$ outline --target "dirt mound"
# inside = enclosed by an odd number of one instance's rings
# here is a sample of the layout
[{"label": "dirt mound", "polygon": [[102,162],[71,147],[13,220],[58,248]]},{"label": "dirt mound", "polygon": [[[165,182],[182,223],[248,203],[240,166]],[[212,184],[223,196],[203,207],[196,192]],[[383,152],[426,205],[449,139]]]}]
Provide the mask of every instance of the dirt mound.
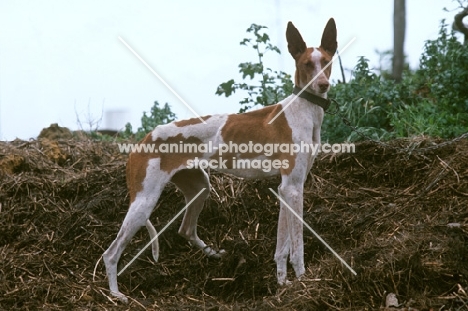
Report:
[{"label": "dirt mound", "polygon": [[[468,306],[468,186],[468,140],[463,140],[431,149],[417,150],[439,142],[425,140],[413,141],[392,141],[390,147],[367,142],[356,145],[356,154],[320,155],[305,186],[304,218],[358,273],[354,276],[305,228],[305,247],[306,277],[287,288],[276,286],[274,255],[278,202],[268,188],[277,189],[279,178],[248,182],[220,174],[211,174],[213,189],[200,217],[199,236],[216,247],[226,249],[229,255],[220,260],[210,260],[189,246],[177,233],[180,219],[160,237],[160,262],[154,263],[148,250],[118,278],[121,290],[132,298],[128,307],[110,299],[103,265],[100,256],[113,240],[128,208],[128,198],[125,182],[125,155],[119,154],[116,144],[103,142],[53,141],[26,141],[0,142],[0,309],[13,310],[46,309],[50,310],[77,309],[137,310],[145,308],[159,310],[319,310],[374,310],[385,306],[385,300],[394,293],[400,304],[395,310],[412,307],[422,310],[456,310]],[[164,192],[151,220],[160,230],[184,205],[181,194],[170,185]],[[146,231],[142,229],[132,241],[121,260],[121,268],[150,240]]]},{"label": "dirt mound", "polygon": [[65,140],[72,139],[73,137],[73,133],[66,127],[61,127],[56,123],[52,123],[49,127],[45,128],[42,129],[38,137],[38,139],[59,140]]},{"label": "dirt mound", "polygon": [[86,140],[94,138],[99,138],[108,137],[109,139],[118,137],[121,133],[119,131],[113,130],[102,129],[90,131],[79,130],[73,131],[66,127],[61,127],[56,123],[52,123],[48,128],[43,128],[38,136],[38,140],[47,140],[51,141],[64,140]]}]

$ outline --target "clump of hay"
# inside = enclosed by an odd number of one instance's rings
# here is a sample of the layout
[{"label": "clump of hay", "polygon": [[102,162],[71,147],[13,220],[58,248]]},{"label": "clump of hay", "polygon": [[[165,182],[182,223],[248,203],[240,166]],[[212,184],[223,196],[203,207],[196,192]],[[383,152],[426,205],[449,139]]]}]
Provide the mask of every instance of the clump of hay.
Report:
[{"label": "clump of hay", "polygon": [[[367,142],[356,145],[356,154],[320,155],[305,186],[304,218],[359,274],[355,277],[305,228],[305,259],[307,271],[304,279],[286,288],[276,286],[274,255],[278,209],[277,199],[268,189],[277,189],[279,178],[257,181],[246,181],[218,173],[211,174],[213,189],[199,220],[199,235],[214,247],[227,249],[228,255],[221,260],[208,259],[177,235],[179,220],[162,235],[160,262],[154,263],[148,250],[119,278],[120,289],[134,299],[126,307],[110,300],[101,255],[115,237],[128,208],[125,174],[126,155],[121,155],[114,143],[85,141],[17,141],[0,143],[0,306],[9,310],[45,308],[52,310],[75,309],[107,309],[226,310],[298,310],[313,309],[358,310],[383,308],[390,292],[397,297],[402,307],[412,307],[422,310],[459,308],[467,305],[468,245],[468,144],[466,140],[421,152],[402,152],[394,147],[416,146],[414,141],[393,141],[390,147]],[[172,185],[164,191],[151,220],[159,230],[185,205],[182,196]],[[150,240],[145,230],[140,230],[124,254],[120,266],[125,264]],[[416,141],[418,146],[432,146],[433,140]]]},{"label": "clump of hay", "polygon": [[62,127],[57,124],[58,123],[54,123],[49,126],[50,127],[44,128],[42,129],[38,137],[38,139],[59,140],[65,140],[72,139],[74,136],[71,130],[66,127]]}]

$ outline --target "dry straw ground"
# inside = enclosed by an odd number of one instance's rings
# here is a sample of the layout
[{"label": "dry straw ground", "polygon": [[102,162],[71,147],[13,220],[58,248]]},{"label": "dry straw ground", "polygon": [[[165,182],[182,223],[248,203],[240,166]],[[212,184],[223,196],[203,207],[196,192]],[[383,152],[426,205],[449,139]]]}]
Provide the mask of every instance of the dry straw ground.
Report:
[{"label": "dry straw ground", "polygon": [[[121,290],[132,298],[127,306],[110,299],[101,255],[115,237],[128,207],[128,199],[124,176],[126,156],[119,154],[114,143],[83,141],[19,141],[0,142],[0,310],[138,310],[146,308],[152,310],[377,310],[383,307],[388,293],[394,293],[401,305],[393,310],[456,310],[468,308],[468,194],[468,143],[467,139],[430,150],[416,151],[439,141],[418,139],[391,142],[392,146],[404,147],[407,152],[368,142],[358,144],[356,154],[320,155],[305,186],[305,219],[359,274],[355,277],[309,232],[305,232],[306,278],[286,288],[276,286],[274,255],[278,202],[268,189],[278,187],[278,178],[248,182],[225,175],[213,174],[211,195],[200,218],[199,234],[207,242],[227,250],[229,255],[219,261],[206,258],[176,234],[180,219],[162,235],[160,262],[154,264],[148,250],[119,278]],[[184,204],[181,194],[171,186],[166,189],[152,217],[157,228],[162,228]],[[142,229],[132,241],[121,261],[121,267],[130,260],[150,238]]]}]

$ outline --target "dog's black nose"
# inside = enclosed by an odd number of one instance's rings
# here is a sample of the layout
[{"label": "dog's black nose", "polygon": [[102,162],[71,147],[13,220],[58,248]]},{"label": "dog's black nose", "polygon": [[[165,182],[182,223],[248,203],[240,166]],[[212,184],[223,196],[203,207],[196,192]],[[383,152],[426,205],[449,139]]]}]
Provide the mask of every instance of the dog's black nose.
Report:
[{"label": "dog's black nose", "polygon": [[318,84],[319,88],[321,92],[326,92],[328,89],[330,85],[328,82],[322,82]]}]

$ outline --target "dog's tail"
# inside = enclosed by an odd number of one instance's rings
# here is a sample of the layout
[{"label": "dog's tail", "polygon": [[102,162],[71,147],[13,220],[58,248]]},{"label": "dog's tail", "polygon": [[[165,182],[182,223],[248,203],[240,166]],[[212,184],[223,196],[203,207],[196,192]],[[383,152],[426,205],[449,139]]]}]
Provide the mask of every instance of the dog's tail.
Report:
[{"label": "dog's tail", "polygon": [[158,261],[159,255],[159,244],[157,236],[157,232],[153,225],[152,224],[149,219],[146,222],[146,227],[149,233],[151,240],[153,240],[152,247],[152,254],[155,261],[156,262]]}]

